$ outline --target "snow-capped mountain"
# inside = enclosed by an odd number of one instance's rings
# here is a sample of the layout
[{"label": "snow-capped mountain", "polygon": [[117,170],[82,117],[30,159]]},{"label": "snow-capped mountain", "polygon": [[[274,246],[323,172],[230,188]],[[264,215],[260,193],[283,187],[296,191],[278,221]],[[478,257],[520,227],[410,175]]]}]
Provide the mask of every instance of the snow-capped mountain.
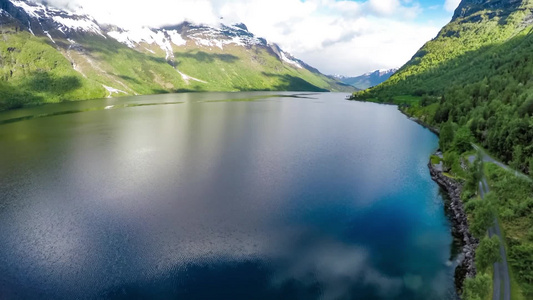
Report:
[{"label": "snow-capped mountain", "polygon": [[[72,41],[80,35],[96,35],[106,38],[111,38],[133,49],[154,54],[153,45],[165,52],[165,58],[170,61],[174,60],[174,47],[192,46],[203,48],[211,48],[215,47],[224,51],[224,47],[233,46],[249,47],[257,46],[270,48],[278,56],[278,60],[297,68],[303,68],[308,66],[285,51],[275,44],[268,43],[264,38],[260,38],[249,32],[245,24],[226,25],[222,24],[217,28],[203,25],[197,25],[186,22],[175,26],[160,28],[139,27],[134,29],[125,29],[110,24],[100,25],[95,19],[88,15],[66,11],[35,2],[24,0],[0,0],[0,8],[8,14],[19,21],[32,35],[46,35],[54,44],[56,39],[64,39]],[[314,68],[309,68],[314,72]]]},{"label": "snow-capped mountain", "polygon": [[21,25],[25,25],[27,30],[34,35],[44,34],[48,36],[52,39],[52,35],[57,36],[61,35],[65,37],[79,33],[86,33],[104,36],[103,31],[98,24],[92,17],[85,15],[80,15],[70,12],[43,5],[43,4],[20,0],[13,0],[9,1],[0,1],[0,8],[12,17],[20,21]]},{"label": "snow-capped mountain", "polygon": [[320,91],[339,91],[352,92],[353,88],[327,76],[283,50],[279,46],[252,34],[244,24],[209,26],[197,24],[183,23],[162,28],[123,28],[110,24],[100,24],[92,17],[80,11],[68,11],[25,0],[0,0],[0,31],[7,47],[0,47],[0,94],[8,95],[0,99],[0,110],[32,103],[51,102],[129,95],[187,91],[222,91],[267,90]]},{"label": "snow-capped mountain", "polygon": [[0,110],[32,103],[52,102],[116,96],[186,91],[292,90],[297,91],[354,91],[352,88],[322,74],[317,70],[282,50],[279,46],[252,34],[244,24],[210,26],[188,23],[183,23],[161,28],[124,28],[111,24],[100,24],[92,17],[80,11],[69,11],[26,0],[0,0],[0,30],[6,47],[0,47],[0,94],[6,95],[0,99]]},{"label": "snow-capped mountain", "polygon": [[246,25],[242,24],[227,25],[221,24],[219,28],[202,25],[196,25],[187,22],[174,26],[156,29],[144,27],[126,30],[119,28],[113,28],[105,33],[106,34],[127,46],[141,51],[146,50],[153,53],[148,46],[156,46],[165,52],[165,58],[168,60],[174,60],[173,47],[178,46],[191,46],[203,48],[216,48],[223,50],[228,47],[234,46],[250,48],[255,46],[269,48],[276,54],[281,61],[297,68],[303,68],[308,66],[288,53],[284,51],[276,44],[268,43],[266,39],[257,37],[248,31]]},{"label": "snow-capped mountain", "polygon": [[366,73],[362,75],[354,77],[351,77],[339,75],[333,75],[332,77],[344,83],[352,86],[358,89],[366,89],[377,85],[385,81],[393,75],[398,69],[394,68],[395,69],[382,69]]}]

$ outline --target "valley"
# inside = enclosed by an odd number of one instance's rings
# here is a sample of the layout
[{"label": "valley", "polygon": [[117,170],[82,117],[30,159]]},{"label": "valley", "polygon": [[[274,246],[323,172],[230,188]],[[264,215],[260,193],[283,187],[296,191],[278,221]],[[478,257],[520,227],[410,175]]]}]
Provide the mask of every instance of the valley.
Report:
[{"label": "valley", "polygon": [[349,0],[219,1],[157,0],[144,4],[122,0],[106,3],[95,0],[0,0],[0,285],[0,299],[131,299],[135,298],[336,300],[340,299],[449,300],[533,300],[533,21],[533,0],[451,0],[401,1]]}]

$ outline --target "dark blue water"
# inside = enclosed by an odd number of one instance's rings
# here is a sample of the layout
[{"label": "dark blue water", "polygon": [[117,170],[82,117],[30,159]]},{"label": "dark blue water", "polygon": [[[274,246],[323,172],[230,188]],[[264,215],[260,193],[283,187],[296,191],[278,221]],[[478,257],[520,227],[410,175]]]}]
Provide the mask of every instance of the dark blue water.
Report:
[{"label": "dark blue water", "polygon": [[324,299],[450,299],[454,296],[450,225],[446,217],[438,187],[431,179],[426,165],[430,154],[439,144],[436,137],[398,112],[397,107],[345,101],[342,94],[246,93],[209,93],[137,97],[51,105],[0,114],[0,241],[0,299],[7,299]]}]

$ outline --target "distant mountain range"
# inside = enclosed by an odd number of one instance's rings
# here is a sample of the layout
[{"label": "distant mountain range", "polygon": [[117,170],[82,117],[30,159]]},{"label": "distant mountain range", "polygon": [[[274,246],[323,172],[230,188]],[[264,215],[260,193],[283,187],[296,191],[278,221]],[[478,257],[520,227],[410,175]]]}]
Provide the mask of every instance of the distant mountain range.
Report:
[{"label": "distant mountain range", "polygon": [[267,90],[320,91],[354,91],[352,87],[322,74],[316,69],[286,52],[276,45],[251,33],[244,24],[209,26],[186,23],[160,28],[141,27],[134,29],[125,29],[114,25],[100,24],[92,17],[78,12],[72,12],[29,1],[17,0],[0,0],[0,29],[3,39],[0,49],[0,110],[18,107],[28,104],[118,96],[186,91],[244,91]]},{"label": "distant mountain range", "polygon": [[390,78],[398,69],[396,68],[394,69],[377,70],[375,71],[366,73],[362,75],[354,77],[350,77],[339,75],[333,75],[332,77],[339,80],[344,83],[352,86],[360,90],[363,90],[372,87],[376,86]]}]

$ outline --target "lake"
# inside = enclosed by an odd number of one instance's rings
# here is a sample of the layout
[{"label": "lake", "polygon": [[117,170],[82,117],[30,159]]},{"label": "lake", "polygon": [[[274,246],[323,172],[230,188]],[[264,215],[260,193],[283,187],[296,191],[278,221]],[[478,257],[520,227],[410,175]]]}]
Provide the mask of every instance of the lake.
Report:
[{"label": "lake", "polygon": [[0,299],[11,299],[375,299],[451,299],[455,297],[453,274],[455,266],[451,228],[437,184],[432,181],[427,166],[429,156],[438,146],[438,138],[426,129],[411,121],[392,106],[346,101],[346,94],[321,93],[255,92],[251,93],[200,93],[129,97],[48,105],[0,113]]}]

